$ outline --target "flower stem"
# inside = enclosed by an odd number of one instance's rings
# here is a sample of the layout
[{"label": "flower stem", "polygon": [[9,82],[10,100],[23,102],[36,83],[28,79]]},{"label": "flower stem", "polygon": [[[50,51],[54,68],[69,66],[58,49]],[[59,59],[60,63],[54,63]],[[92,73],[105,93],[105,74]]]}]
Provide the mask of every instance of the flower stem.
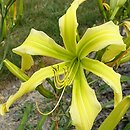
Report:
[{"label": "flower stem", "polygon": [[103,6],[102,1],[103,0],[98,0],[98,6],[101,13],[105,19],[107,22],[108,20],[108,19]]}]

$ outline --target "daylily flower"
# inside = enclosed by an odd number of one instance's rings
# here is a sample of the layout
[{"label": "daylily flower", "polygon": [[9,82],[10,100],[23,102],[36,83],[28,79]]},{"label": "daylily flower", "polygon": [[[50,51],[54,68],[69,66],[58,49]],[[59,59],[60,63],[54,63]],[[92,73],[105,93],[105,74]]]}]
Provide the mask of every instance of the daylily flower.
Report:
[{"label": "daylily flower", "polygon": [[[101,106],[96,97],[94,90],[91,89],[88,84],[83,70],[89,71],[95,74],[103,79],[106,83],[110,85],[114,92],[114,101],[116,106],[122,99],[122,92],[120,82],[120,75],[111,68],[106,65],[102,62],[86,57],[89,53],[100,50],[107,47],[106,51],[102,57],[102,61],[106,62],[111,61],[120,51],[125,50],[125,46],[119,32],[119,28],[111,21],[102,25],[95,27],[89,28],[85,33],[79,42],[76,41],[77,29],[78,25],[76,15],[76,11],[78,7],[84,0],[74,0],[73,2],[67,11],[65,15],[62,16],[59,20],[59,24],[61,35],[62,36],[65,48],[60,46],[52,39],[43,32],[32,29],[29,35],[23,44],[12,51],[22,57],[22,70],[29,69],[33,63],[33,59],[32,59],[31,55],[40,55],[47,56],[59,59],[62,61],[61,63],[46,67],[39,70],[32,75],[29,80],[21,84],[21,86],[17,93],[9,97],[6,103],[0,105],[0,112],[2,116],[8,111],[10,106],[19,98],[23,95],[31,91],[35,90],[38,85],[42,83],[43,80],[49,77],[54,77],[56,87],[59,89],[63,88],[73,83],[72,102],[70,107],[70,111],[72,122],[75,126],[77,130],[90,130],[96,117],[101,110]],[[59,75],[64,75],[64,78],[60,80]]]}]

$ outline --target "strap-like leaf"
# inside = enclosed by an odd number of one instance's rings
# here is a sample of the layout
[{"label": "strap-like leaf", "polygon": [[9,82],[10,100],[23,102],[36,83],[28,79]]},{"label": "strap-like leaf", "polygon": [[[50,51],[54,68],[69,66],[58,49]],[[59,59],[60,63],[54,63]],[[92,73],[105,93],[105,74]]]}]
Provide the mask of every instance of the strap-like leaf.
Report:
[{"label": "strap-like leaf", "polygon": [[122,118],[130,106],[130,95],[126,97],[114,108],[114,109],[110,114],[105,120],[99,128],[98,130],[114,130],[114,129],[119,122]]}]

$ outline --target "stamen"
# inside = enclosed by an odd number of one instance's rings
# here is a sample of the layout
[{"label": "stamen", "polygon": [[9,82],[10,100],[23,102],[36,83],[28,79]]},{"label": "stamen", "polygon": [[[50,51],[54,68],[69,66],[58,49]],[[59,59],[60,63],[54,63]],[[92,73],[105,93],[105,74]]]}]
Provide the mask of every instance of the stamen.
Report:
[{"label": "stamen", "polygon": [[57,103],[53,109],[49,112],[45,113],[41,112],[41,111],[38,106],[38,103],[36,101],[36,107],[38,111],[41,115],[48,115],[55,111],[55,110],[59,104],[62,98],[66,87],[64,87],[60,97]]},{"label": "stamen", "polygon": [[57,89],[60,89],[67,86],[68,84],[68,80],[69,74],[67,69],[63,68],[64,70],[64,77],[61,79],[60,80],[60,76],[58,72],[58,69],[53,67],[54,75],[54,82]]},{"label": "stamen", "polygon": [[77,58],[74,58],[68,68],[66,65],[66,68],[63,68],[64,72],[63,76],[64,76],[61,80],[60,78],[60,74],[58,73],[59,71],[59,66],[57,66],[57,68],[52,67],[54,72],[54,83],[56,88],[59,89],[60,89],[67,86],[71,84],[74,77],[77,71],[76,70],[78,69],[79,63],[77,60]]}]

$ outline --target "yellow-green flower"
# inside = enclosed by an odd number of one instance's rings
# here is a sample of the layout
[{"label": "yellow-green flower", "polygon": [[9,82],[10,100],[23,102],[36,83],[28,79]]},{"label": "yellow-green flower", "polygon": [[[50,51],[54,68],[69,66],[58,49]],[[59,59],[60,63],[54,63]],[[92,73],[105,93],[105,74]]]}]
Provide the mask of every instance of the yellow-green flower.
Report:
[{"label": "yellow-green flower", "polygon": [[[91,58],[86,57],[89,53],[100,50],[107,47],[106,51],[102,57],[102,61],[107,62],[112,60],[120,51],[125,50],[125,45],[120,35],[118,27],[111,21],[102,25],[88,29],[83,36],[77,44],[76,38],[77,34],[77,29],[78,25],[76,15],[76,11],[78,7],[84,0],[74,0],[73,2],[67,11],[65,15],[62,16],[59,20],[59,24],[61,35],[62,36],[65,48],[60,46],[52,39],[47,35],[43,32],[32,29],[29,35],[23,44],[12,51],[22,57],[22,70],[29,69],[33,63],[33,59],[32,59],[31,55],[40,55],[47,56],[59,59],[62,61],[61,63],[46,67],[41,69],[33,74],[28,81],[22,83],[20,88],[17,93],[9,97],[6,103],[0,105],[0,112],[2,116],[8,111],[10,106],[19,98],[23,95],[31,91],[35,90],[38,85],[42,83],[43,80],[49,77],[54,77],[57,88],[60,89],[68,85],[73,84],[72,101],[70,108],[70,112],[72,120],[73,126],[74,124],[77,130],[90,130],[97,115],[101,111],[101,106],[97,99],[94,91],[89,86],[85,77],[84,69],[93,73],[102,78],[106,83],[110,85],[114,92],[114,100],[116,106],[122,99],[122,92],[120,82],[120,75],[112,70],[114,69],[107,66],[103,63],[97,60],[89,59]],[[59,77],[60,73],[64,75],[64,79],[63,77],[62,81]]]}]

